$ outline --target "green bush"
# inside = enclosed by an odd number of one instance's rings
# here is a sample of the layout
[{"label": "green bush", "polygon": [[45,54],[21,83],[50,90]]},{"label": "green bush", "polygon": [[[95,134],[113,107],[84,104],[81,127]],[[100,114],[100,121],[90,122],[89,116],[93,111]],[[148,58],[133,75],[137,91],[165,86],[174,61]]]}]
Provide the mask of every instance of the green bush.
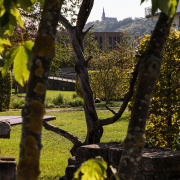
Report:
[{"label": "green bush", "polygon": [[8,110],[10,107],[11,96],[12,82],[12,78],[10,72],[7,72],[6,76],[3,79],[2,76],[1,72],[2,68],[0,68],[0,111],[4,110]]},{"label": "green bush", "polygon": [[64,102],[63,96],[60,94],[58,96],[53,98],[52,100],[53,104],[58,105],[65,103]]},{"label": "green bush", "polygon": [[11,107],[10,105],[11,109],[22,109],[23,108],[25,103],[25,99],[21,98],[18,98],[15,94],[13,97],[12,95],[11,102]]},{"label": "green bush", "polygon": [[[152,99],[149,111],[146,127],[146,136],[152,144],[154,146],[164,146],[172,148],[177,149],[177,147],[180,143],[179,137],[180,131],[179,127],[180,125],[180,113],[179,115],[180,109],[179,103],[180,97],[180,68],[179,64],[180,60],[180,50],[179,46],[180,42],[180,32],[172,29],[164,47],[161,59],[161,68],[160,73],[153,90]],[[138,54],[142,54],[145,50],[150,40],[150,35],[146,35],[142,40],[138,47]],[[131,101],[130,107],[132,107],[132,103]]]},{"label": "green bush", "polygon": [[71,106],[74,107],[83,106],[84,103],[82,98],[78,97],[73,99],[72,99],[67,103]]}]

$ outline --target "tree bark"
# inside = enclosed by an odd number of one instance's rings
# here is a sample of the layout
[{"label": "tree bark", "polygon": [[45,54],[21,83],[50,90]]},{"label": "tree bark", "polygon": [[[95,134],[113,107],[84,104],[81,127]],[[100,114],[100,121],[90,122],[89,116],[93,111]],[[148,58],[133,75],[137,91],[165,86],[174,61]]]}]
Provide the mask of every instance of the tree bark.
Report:
[{"label": "tree bark", "polygon": [[130,123],[129,122],[128,132],[126,138],[124,142],[124,148],[122,156],[119,165],[118,171],[121,180],[131,180],[135,179],[135,175],[137,170],[138,164],[141,159],[141,155],[145,142],[145,128],[147,116],[151,98],[153,88],[156,80],[159,75],[160,70],[161,60],[160,61],[162,51],[165,43],[170,31],[171,25],[173,18],[168,21],[169,17],[165,14],[161,13],[158,21],[152,35],[148,46],[141,61],[138,72],[138,81],[136,93],[134,99]]},{"label": "tree bark", "polygon": [[77,137],[66,131],[58,128],[52,125],[51,125],[45,121],[43,121],[43,125],[47,131],[48,130],[49,130],[54,132],[64,137],[70,141],[75,145],[78,147],[82,146],[83,144]]},{"label": "tree bark", "polygon": [[67,21],[68,20],[61,15],[60,16],[60,21],[64,26],[70,35],[74,52],[75,69],[78,76],[81,88],[83,94],[84,104],[84,108],[87,126],[87,135],[84,144],[88,144],[99,143],[103,132],[103,128],[100,128],[100,130],[96,132],[92,131],[94,125],[97,120],[98,122],[98,117],[96,112],[94,103],[92,90],[90,84],[88,72],[87,68],[87,64],[88,60],[86,62],[83,52],[84,52],[83,45],[83,40],[85,36],[88,31],[82,32],[84,31],[82,31],[93,6],[94,0],[83,0],[82,4],[79,11],[78,16],[77,23],[75,27],[74,27]]},{"label": "tree bark", "polygon": [[17,170],[17,180],[27,180],[38,179],[39,173],[40,175],[39,165],[40,151],[42,147],[41,142],[41,135],[42,123],[45,110],[44,109],[44,104],[46,89],[46,85],[50,68],[50,65],[55,52],[54,45],[56,33],[56,28],[58,23],[60,10],[64,0],[54,1],[45,0],[43,10],[42,16],[34,46],[32,52],[33,56],[30,73],[29,82],[25,104],[25,106],[22,111],[22,116],[23,120],[22,129],[20,148],[19,162]]}]

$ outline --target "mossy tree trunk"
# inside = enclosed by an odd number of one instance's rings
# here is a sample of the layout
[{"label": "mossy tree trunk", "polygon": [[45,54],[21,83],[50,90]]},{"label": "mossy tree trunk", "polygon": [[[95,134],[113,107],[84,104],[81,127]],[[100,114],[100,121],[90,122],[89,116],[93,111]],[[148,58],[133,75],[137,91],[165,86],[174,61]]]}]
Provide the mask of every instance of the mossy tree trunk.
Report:
[{"label": "mossy tree trunk", "polygon": [[41,142],[41,134],[43,117],[45,112],[44,108],[44,104],[46,89],[46,85],[48,78],[50,67],[50,65],[55,53],[54,45],[56,33],[56,28],[58,23],[60,11],[63,1],[64,0],[55,1],[45,0],[43,9],[42,16],[34,46],[32,52],[33,56],[30,73],[29,82],[25,104],[25,106],[22,111],[23,124],[22,125],[22,131],[20,147],[20,153],[19,162],[17,170],[17,180],[27,180],[38,179],[39,173],[40,175],[39,165],[40,151],[42,147]]},{"label": "mossy tree trunk", "polygon": [[138,165],[141,159],[142,150],[144,146],[145,142],[145,127],[152,93],[155,82],[159,75],[161,63],[161,54],[165,43],[170,31],[171,25],[173,18],[168,21],[169,17],[165,13],[161,13],[158,21],[152,35],[148,46],[140,60],[140,63],[138,71],[138,81],[136,93],[134,99],[131,115],[131,119],[129,124],[128,131],[124,144],[124,150],[120,162],[118,171],[121,180],[131,180],[135,179],[135,177]]}]

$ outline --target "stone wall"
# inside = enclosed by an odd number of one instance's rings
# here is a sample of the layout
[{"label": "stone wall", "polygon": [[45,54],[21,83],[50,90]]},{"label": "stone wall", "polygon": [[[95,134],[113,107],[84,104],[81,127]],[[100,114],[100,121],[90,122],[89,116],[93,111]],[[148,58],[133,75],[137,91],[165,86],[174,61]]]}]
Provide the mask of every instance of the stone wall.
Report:
[{"label": "stone wall", "polygon": [[61,81],[54,79],[48,79],[47,90],[54,90],[69,91],[75,91],[75,83],[73,82]]},{"label": "stone wall", "polygon": [[[180,164],[179,166],[180,158],[180,152],[174,151],[170,151],[170,149],[160,148],[157,148],[153,149],[144,149],[143,152],[141,161],[138,167],[138,172],[135,180],[180,180]],[[96,158],[94,157],[100,156],[107,162],[108,166],[111,165],[115,168],[118,168],[119,161],[121,157],[123,151],[123,147],[117,143],[98,143],[100,144],[95,144],[83,146],[79,147],[76,152],[76,156],[71,157],[68,161],[68,165],[66,169],[65,176],[59,179],[62,180],[70,180],[73,178],[73,174],[78,168],[81,164],[91,158]],[[111,179],[112,172],[111,172],[110,168],[108,168],[107,173],[107,180]],[[113,180],[115,179],[114,177]]]}]

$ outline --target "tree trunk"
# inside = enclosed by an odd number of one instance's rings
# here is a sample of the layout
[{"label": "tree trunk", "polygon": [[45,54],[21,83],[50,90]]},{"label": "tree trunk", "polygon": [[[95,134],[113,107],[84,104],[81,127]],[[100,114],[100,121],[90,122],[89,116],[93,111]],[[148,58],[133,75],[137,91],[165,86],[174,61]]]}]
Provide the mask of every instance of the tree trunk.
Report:
[{"label": "tree trunk", "polygon": [[32,63],[30,73],[28,89],[26,97],[25,106],[22,111],[23,124],[22,125],[22,131],[20,147],[20,154],[18,167],[17,172],[17,180],[27,180],[38,179],[39,173],[40,175],[39,165],[40,151],[42,147],[41,142],[41,133],[43,117],[45,112],[44,108],[44,104],[46,89],[46,85],[50,68],[50,65],[55,52],[54,45],[56,33],[56,29],[59,18],[59,15],[63,0],[53,2],[45,0],[44,5],[41,21],[35,42],[35,44],[32,51],[33,55]]},{"label": "tree trunk", "polygon": [[86,139],[84,143],[87,144],[99,143],[102,135],[102,128],[101,131],[96,132],[94,138],[91,134],[94,125],[97,120],[98,122],[98,118],[94,103],[93,97],[93,93],[91,88],[90,83],[87,66],[83,53],[83,42],[84,34],[81,32],[76,28],[72,30],[72,31],[70,34],[72,40],[72,44],[74,52],[75,68],[76,72],[78,75],[79,80],[81,88],[83,94],[84,104],[84,108],[87,126],[87,134]]},{"label": "tree trunk", "polygon": [[166,14],[162,13],[161,14],[154,30],[149,44],[144,54],[144,57],[141,58],[138,73],[138,81],[136,93],[134,99],[133,106],[131,114],[131,119],[129,124],[128,131],[126,138],[124,142],[124,148],[122,156],[119,165],[118,171],[121,180],[131,180],[135,179],[135,177],[138,165],[141,159],[141,155],[145,142],[145,128],[147,116],[154,84],[159,74],[161,62],[160,59],[163,48],[170,31],[171,24],[173,19],[167,20],[170,18]]}]

